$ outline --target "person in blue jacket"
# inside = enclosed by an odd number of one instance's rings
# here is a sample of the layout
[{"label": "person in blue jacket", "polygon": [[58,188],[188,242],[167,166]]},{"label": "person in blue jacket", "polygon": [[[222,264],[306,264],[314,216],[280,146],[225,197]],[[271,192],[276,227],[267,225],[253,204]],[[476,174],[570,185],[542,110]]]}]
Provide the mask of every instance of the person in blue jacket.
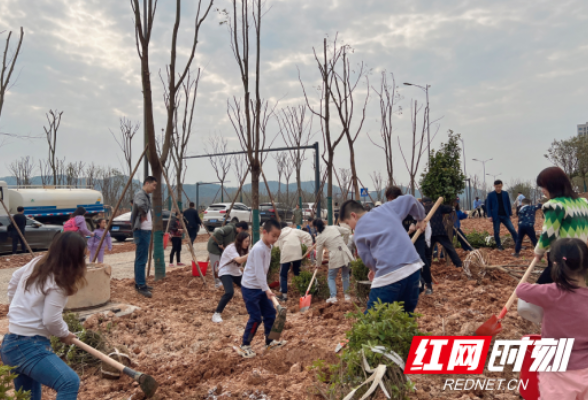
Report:
[{"label": "person in blue jacket", "polygon": [[503,184],[501,180],[495,180],[494,185],[495,191],[489,193],[486,202],[487,214],[489,219],[493,224],[494,236],[497,247],[500,251],[505,250],[503,249],[500,237],[500,224],[504,225],[510,233],[514,241],[517,242],[518,236],[510,218],[512,215],[512,209],[509,196],[507,192],[502,190]]},{"label": "person in blue jacket", "polygon": [[461,245],[462,249],[465,251],[471,251],[475,250],[467,243],[467,241],[463,239],[467,236],[465,234],[461,229],[461,220],[469,218],[467,214],[461,210],[458,202],[456,200],[455,204],[456,218],[454,222],[454,236],[457,236],[457,239]]}]

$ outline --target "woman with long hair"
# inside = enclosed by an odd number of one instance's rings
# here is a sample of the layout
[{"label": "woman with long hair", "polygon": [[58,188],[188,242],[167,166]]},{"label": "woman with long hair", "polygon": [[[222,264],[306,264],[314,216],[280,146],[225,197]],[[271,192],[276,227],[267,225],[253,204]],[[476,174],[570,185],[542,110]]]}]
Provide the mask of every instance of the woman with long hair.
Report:
[{"label": "woman with long hair", "polygon": [[[552,244],[559,238],[579,238],[585,243],[588,239],[588,201],[583,198],[579,198],[578,194],[573,191],[571,181],[562,169],[558,167],[550,167],[543,170],[538,176],[536,182],[548,200],[542,207],[545,219],[541,234],[535,249],[535,257],[539,260],[549,251]],[[551,258],[547,256],[548,266],[542,273],[537,282],[539,284],[553,283]]]},{"label": "woman with long hair", "polygon": [[349,292],[350,261],[356,260],[347,245],[351,231],[348,229],[337,226],[325,226],[324,221],[318,218],[312,223],[317,230],[318,234],[316,241],[316,264],[318,268],[322,265],[323,251],[325,249],[329,251],[328,278],[328,285],[331,297],[325,302],[330,303],[337,303],[337,292],[336,279],[340,269],[341,274],[345,301],[352,301]]},{"label": "woman with long hair", "polygon": [[86,241],[76,232],[64,232],[56,236],[45,255],[38,257],[14,272],[8,286],[8,296],[10,303],[8,316],[9,324],[9,333],[3,339],[1,350],[1,360],[6,365],[15,367],[14,372],[19,375],[14,380],[15,390],[31,391],[31,400],[41,400],[42,385],[48,386],[57,392],[56,400],[76,400],[80,383],[78,375],[51,350],[50,336],[56,336],[64,343],[70,345],[76,336],[68,330],[68,326],[61,315],[69,297],[73,295],[87,283],[85,279],[86,269]]},{"label": "woman with long hair", "polygon": [[247,261],[249,251],[250,239],[249,233],[245,231],[241,231],[237,236],[234,243],[227,246],[223,252],[219,265],[218,275],[223,285],[225,292],[219,302],[215,313],[212,318],[212,322],[219,323],[223,322],[221,315],[227,305],[234,295],[234,289],[233,284],[241,287],[242,272],[240,267]]}]

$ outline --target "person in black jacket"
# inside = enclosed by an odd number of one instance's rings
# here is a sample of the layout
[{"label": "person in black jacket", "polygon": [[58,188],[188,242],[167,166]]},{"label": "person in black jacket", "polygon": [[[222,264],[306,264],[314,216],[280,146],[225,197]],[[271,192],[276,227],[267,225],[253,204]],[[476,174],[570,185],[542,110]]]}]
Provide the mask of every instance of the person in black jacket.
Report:
[{"label": "person in black jacket", "polygon": [[[25,253],[25,244],[18,232],[15,228],[11,222],[7,229],[8,233],[12,238],[12,255],[17,253],[18,244],[20,241],[21,247],[21,251]],[[13,215],[14,221],[24,237],[25,234],[25,230],[27,219],[24,213],[24,207],[20,206],[17,209],[17,214]]]},{"label": "person in black jacket", "polygon": [[[441,205],[434,214],[430,221],[432,231],[431,244],[430,248],[427,249],[428,253],[429,263],[432,263],[432,255],[434,247],[437,243],[443,247],[455,266],[459,268],[462,267],[462,261],[456,251],[451,240],[449,239],[446,227],[443,222],[443,215],[453,213],[453,207]],[[429,198],[425,197],[423,201],[427,215],[433,206],[433,201]]]},{"label": "person in black jacket", "polygon": [[194,202],[190,202],[190,208],[184,211],[184,218],[187,222],[187,228],[190,239],[193,243],[196,238],[202,222],[199,216],[198,212],[195,208]]},{"label": "person in black jacket", "polygon": [[[433,293],[432,283],[431,266],[429,258],[427,256],[427,246],[424,232],[423,231],[414,244],[416,250],[424,264],[421,275],[425,285],[426,290],[425,294],[430,295]],[[403,226],[411,238],[416,231],[416,225],[417,221],[409,214],[402,222]],[[403,195],[402,190],[396,186],[392,186],[387,189],[386,190],[385,194],[387,201],[392,201]]]}]

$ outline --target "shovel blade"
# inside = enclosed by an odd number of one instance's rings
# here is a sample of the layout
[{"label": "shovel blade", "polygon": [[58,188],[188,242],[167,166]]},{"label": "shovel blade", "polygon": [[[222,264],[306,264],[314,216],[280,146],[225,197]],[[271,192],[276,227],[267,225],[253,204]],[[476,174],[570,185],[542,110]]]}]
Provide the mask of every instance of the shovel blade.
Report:
[{"label": "shovel blade", "polygon": [[277,306],[277,316],[275,320],[268,338],[272,340],[279,340],[280,337],[285,325],[286,321],[286,317],[287,309],[281,306]]},{"label": "shovel blade", "polygon": [[146,398],[150,398],[154,396],[155,392],[157,391],[158,385],[154,378],[149,375],[145,374],[135,371],[130,368],[126,367],[123,369],[123,373],[124,373],[132,378],[139,383],[141,389],[144,393]]},{"label": "shovel blade", "polygon": [[500,333],[503,329],[500,321],[494,314],[493,316],[478,328],[475,332],[477,336],[494,336]]},{"label": "shovel blade", "polygon": [[306,295],[300,298],[300,312],[302,313],[308,310],[311,304],[312,296],[313,295]]}]

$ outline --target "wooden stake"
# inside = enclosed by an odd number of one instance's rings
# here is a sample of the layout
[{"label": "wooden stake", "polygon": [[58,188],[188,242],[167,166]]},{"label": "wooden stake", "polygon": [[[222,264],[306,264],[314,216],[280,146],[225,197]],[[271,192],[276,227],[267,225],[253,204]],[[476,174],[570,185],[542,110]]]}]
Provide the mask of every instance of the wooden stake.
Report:
[{"label": "wooden stake", "polygon": [[[109,220],[105,232],[109,232],[113,221],[120,205],[125,195],[128,188],[132,182],[134,176],[140,165],[143,160],[143,158],[148,149],[148,145],[147,145],[138,160],[139,160],[136,165],[130,176],[128,181],[123,190]],[[106,234],[102,235],[102,236],[93,259],[91,262],[95,263],[106,235]]]},{"label": "wooden stake", "polygon": [[33,259],[35,256],[34,252],[32,250],[29,245],[20,229],[18,227],[9,211],[6,206],[3,200],[3,191],[2,194],[2,198],[0,198],[0,201],[6,213],[10,219],[13,227],[16,229],[21,239],[25,244]]},{"label": "wooden stake", "polygon": [[154,239],[153,234],[151,235],[150,236],[149,255],[148,260],[148,264],[147,277],[149,277],[151,269],[152,260],[152,256],[154,243]]},{"label": "wooden stake", "polygon": [[[206,281],[200,269],[199,265],[197,261],[193,247],[193,243],[189,239],[189,248],[193,261],[195,264],[201,278],[205,287],[206,285]],[[165,180],[168,187],[171,187],[168,179],[167,175],[158,155],[157,159],[159,163],[162,170],[162,174]],[[184,221],[183,213],[179,210],[179,218],[185,233],[189,232],[188,231]],[[177,201],[175,193],[173,191],[169,191],[172,197],[172,201],[177,205]],[[171,220],[171,214],[170,217]]]}]

